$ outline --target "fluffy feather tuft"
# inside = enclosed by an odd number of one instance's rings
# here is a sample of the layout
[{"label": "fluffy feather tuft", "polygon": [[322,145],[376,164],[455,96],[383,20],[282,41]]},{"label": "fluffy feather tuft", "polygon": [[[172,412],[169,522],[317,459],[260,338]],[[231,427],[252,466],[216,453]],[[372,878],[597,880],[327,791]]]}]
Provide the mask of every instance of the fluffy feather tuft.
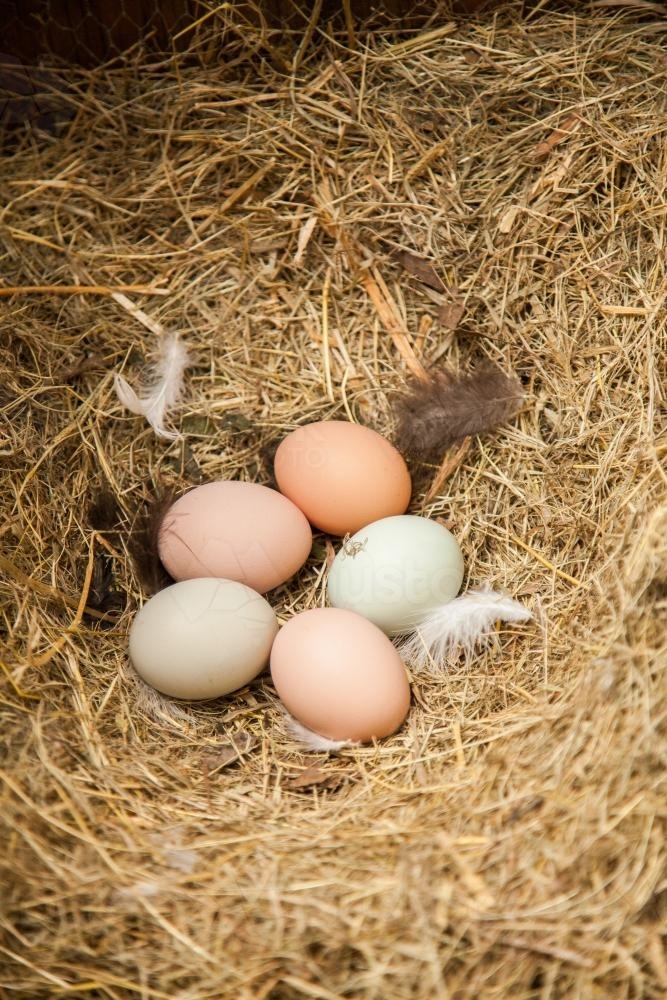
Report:
[{"label": "fluffy feather tuft", "polygon": [[516,600],[495,591],[487,586],[464,594],[434,609],[411,635],[400,641],[398,648],[404,660],[417,670],[424,670],[430,667],[443,670],[451,660],[462,653],[469,659],[476,650],[489,642],[493,635],[493,626],[496,621],[523,622],[532,619],[532,613]]},{"label": "fluffy feather tuft", "polygon": [[292,716],[285,711],[286,721],[286,727],[292,736],[310,750],[328,752],[337,751],[346,747],[358,746],[359,745],[356,741],[348,740],[333,740],[312,731],[299,722]]},{"label": "fluffy feather tuft", "polygon": [[159,352],[154,364],[147,372],[146,383],[142,393],[137,393],[122,376],[116,374],[114,379],[115,391],[120,402],[133,413],[144,416],[158,436],[168,440],[174,440],[180,436],[177,432],[167,429],[164,420],[180,400],[183,392],[183,376],[188,363],[188,351],[176,335],[162,337],[159,343]]},{"label": "fluffy feather tuft", "polygon": [[419,458],[434,457],[465,437],[490,431],[514,417],[519,411],[523,402],[523,389],[517,376],[506,374],[494,365],[486,364],[471,373],[459,375],[444,371],[431,375],[428,380],[413,380],[409,385],[409,391],[398,398],[394,406],[397,419],[395,442],[398,448],[407,455]]}]

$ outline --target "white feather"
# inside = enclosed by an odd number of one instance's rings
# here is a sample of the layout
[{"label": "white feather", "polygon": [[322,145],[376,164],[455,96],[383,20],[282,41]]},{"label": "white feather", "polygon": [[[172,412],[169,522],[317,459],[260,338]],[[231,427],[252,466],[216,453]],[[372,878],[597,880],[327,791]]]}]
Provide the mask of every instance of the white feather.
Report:
[{"label": "white feather", "polygon": [[285,712],[286,722],[286,727],[293,737],[306,746],[309,750],[329,752],[339,750],[346,747],[359,746],[358,742],[350,740],[333,740],[314,732],[306,727],[289,714]]},{"label": "white feather", "polygon": [[144,389],[138,394],[121,375],[116,374],[114,381],[115,391],[120,402],[133,413],[144,416],[153,428],[157,435],[168,440],[173,440],[180,436],[177,432],[168,430],[164,422],[166,417],[179,401],[183,392],[183,375],[188,363],[188,351],[176,335],[160,338],[158,357],[147,373]]},{"label": "white feather", "polygon": [[414,633],[399,642],[398,648],[404,660],[417,670],[432,666],[442,670],[454,656],[464,653],[467,658],[492,638],[494,624],[498,621],[523,622],[532,618],[532,613],[516,600],[495,591],[487,586],[464,594],[436,608],[423,620]]}]

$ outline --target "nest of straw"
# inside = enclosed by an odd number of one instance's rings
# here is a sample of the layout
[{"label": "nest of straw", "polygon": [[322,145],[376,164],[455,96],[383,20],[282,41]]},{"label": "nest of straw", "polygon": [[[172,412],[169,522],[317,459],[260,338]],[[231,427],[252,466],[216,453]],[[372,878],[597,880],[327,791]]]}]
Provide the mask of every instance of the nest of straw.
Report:
[{"label": "nest of straw", "polygon": [[[406,1000],[410,998],[654,998],[667,991],[666,732],[667,441],[664,406],[667,209],[665,28],[645,3],[524,16],[510,3],[485,19],[457,22],[443,7],[417,32],[330,33],[326,25],[275,37],[222,6],[205,20],[188,53],[156,64],[137,52],[120,68],[60,72],[60,128],[48,134],[24,127],[7,136],[2,171],[1,479],[2,744],[0,978],[3,996],[161,1000]],[[267,674],[231,698],[188,707],[149,694],[134,677],[126,652],[127,628],[150,589],[136,559],[136,531],[157,496],[225,476],[270,482],[270,449],[303,419],[349,418],[392,433],[392,396],[420,366],[465,371],[487,360],[519,375],[527,402],[513,423],[436,462],[414,462],[413,512],[442,518],[461,540],[468,586],[487,581],[529,605],[534,620],[505,630],[474,663],[415,679],[409,721],[389,740],[329,756],[308,752],[289,735]],[[134,381],[154,348],[155,330],[180,331],[193,356],[175,442],[159,440],[144,421],[122,409],[112,391],[115,370]],[[281,618],[322,601],[327,541],[319,537],[305,570],[270,598]]]}]

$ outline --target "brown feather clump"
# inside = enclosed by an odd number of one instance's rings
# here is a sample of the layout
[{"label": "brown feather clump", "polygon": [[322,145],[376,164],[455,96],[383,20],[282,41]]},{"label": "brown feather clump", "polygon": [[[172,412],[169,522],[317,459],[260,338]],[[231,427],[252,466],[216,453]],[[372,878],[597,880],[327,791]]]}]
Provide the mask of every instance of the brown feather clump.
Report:
[{"label": "brown feather clump", "polygon": [[161,562],[158,553],[158,534],[165,514],[176,498],[176,490],[164,489],[148,500],[141,510],[137,512],[127,537],[127,549],[132,561],[136,575],[145,593],[151,596],[174,582]]},{"label": "brown feather clump", "polygon": [[394,406],[398,421],[395,437],[396,446],[406,454],[416,457],[432,457],[468,436],[489,432],[513,418],[519,411],[523,402],[523,389],[517,376],[506,374],[494,365],[485,364],[473,372],[459,375],[446,371],[439,371],[427,380],[415,379],[410,383],[410,391],[398,398]]}]

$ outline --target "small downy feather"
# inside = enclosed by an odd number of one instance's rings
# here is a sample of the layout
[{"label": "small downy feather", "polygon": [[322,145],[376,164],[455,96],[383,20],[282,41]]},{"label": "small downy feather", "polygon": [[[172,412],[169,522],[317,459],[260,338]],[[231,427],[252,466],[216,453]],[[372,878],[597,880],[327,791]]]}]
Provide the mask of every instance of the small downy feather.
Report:
[{"label": "small downy feather", "polygon": [[493,626],[496,621],[523,622],[532,619],[532,613],[517,601],[486,586],[466,593],[434,609],[412,634],[402,639],[398,646],[400,654],[406,662],[416,670],[424,670],[430,667],[443,670],[451,660],[462,653],[469,659],[475,651],[489,642],[493,635]]},{"label": "small downy feather", "polygon": [[172,441],[180,436],[177,432],[165,428],[165,419],[181,399],[183,391],[183,375],[188,363],[188,352],[176,334],[160,338],[158,355],[152,367],[148,370],[144,389],[138,394],[121,375],[116,374],[114,380],[115,390],[120,403],[134,413],[145,417],[158,436]]},{"label": "small downy feather", "polygon": [[523,390],[519,379],[513,375],[508,375],[494,365],[486,364],[471,373],[459,375],[444,371],[431,375],[427,381],[412,379],[407,393],[399,397],[394,405],[398,423],[395,438],[396,445],[404,454],[418,458],[434,457],[465,437],[490,431],[514,417],[519,411],[523,402]]},{"label": "small downy feather", "polygon": [[337,751],[346,747],[358,746],[359,745],[356,741],[346,740],[333,740],[312,731],[299,722],[292,716],[285,711],[286,727],[293,737],[311,751],[330,752]]}]

